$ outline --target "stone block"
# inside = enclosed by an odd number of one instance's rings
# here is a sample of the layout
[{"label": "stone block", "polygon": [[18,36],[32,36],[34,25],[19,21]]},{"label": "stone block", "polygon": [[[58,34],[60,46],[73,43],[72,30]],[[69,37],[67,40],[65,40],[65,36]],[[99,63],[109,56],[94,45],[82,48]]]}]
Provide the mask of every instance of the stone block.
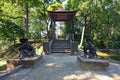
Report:
[{"label": "stone block", "polygon": [[78,53],[78,42],[71,42],[71,54],[73,55]]},{"label": "stone block", "polygon": [[8,65],[14,67],[18,65],[23,65],[23,67],[32,67],[33,68],[37,66],[39,62],[42,57],[43,56],[38,56],[29,58],[19,59],[10,59],[7,61]]},{"label": "stone block", "polygon": [[85,70],[106,70],[108,68],[109,64],[109,62],[105,60],[95,59],[91,59],[83,58],[79,56],[77,58],[79,66],[80,64],[80,68],[81,68]]},{"label": "stone block", "polygon": [[43,45],[43,50],[45,54],[50,54],[50,42],[44,42]]}]

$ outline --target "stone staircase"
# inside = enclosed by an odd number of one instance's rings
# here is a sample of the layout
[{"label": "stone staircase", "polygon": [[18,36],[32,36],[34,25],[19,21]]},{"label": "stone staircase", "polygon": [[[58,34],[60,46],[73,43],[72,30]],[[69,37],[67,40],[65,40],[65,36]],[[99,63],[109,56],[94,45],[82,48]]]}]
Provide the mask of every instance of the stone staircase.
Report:
[{"label": "stone staircase", "polygon": [[70,41],[68,40],[54,40],[51,48],[51,53],[66,53],[70,54],[71,51],[70,46]]}]

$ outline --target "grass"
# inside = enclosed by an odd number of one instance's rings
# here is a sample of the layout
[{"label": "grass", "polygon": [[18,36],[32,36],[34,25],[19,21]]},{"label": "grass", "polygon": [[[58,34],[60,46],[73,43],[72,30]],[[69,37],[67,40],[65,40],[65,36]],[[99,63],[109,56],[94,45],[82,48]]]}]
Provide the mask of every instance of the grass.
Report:
[{"label": "grass", "polygon": [[7,68],[7,64],[6,60],[1,60],[0,63],[0,70],[5,70]]},{"label": "grass", "polygon": [[43,50],[43,46],[39,47],[41,48],[35,48],[36,54],[37,55],[41,55],[41,54]]},{"label": "grass", "polygon": [[110,57],[111,55],[105,52],[103,52],[97,51],[97,55],[104,58],[106,57]]},{"label": "grass", "polygon": [[97,51],[97,55],[103,58],[109,58],[115,60],[120,61],[120,53],[110,53]]},{"label": "grass", "polygon": [[119,55],[113,54],[114,55],[110,56],[110,58],[116,60],[120,61],[120,53]]}]

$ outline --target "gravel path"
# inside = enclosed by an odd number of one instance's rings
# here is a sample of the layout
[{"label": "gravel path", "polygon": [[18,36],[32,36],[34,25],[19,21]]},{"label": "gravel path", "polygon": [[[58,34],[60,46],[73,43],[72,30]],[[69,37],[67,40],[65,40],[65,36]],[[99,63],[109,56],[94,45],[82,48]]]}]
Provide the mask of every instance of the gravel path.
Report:
[{"label": "gravel path", "polygon": [[77,64],[77,57],[75,56],[71,56],[63,54],[55,54],[53,55],[45,55],[39,64],[39,66],[33,69],[26,69],[22,71],[18,71],[18,72],[5,78],[6,79],[1,79],[4,80],[120,80],[120,64],[112,63],[110,63],[110,65],[107,71],[89,71],[81,70],[79,66]]}]

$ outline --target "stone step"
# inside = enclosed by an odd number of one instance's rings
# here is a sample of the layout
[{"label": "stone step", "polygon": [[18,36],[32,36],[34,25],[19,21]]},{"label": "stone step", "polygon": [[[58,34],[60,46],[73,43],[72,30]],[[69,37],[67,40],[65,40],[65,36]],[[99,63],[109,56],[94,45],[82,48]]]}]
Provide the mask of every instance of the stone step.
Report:
[{"label": "stone step", "polygon": [[68,43],[53,43],[53,45],[71,45]]},{"label": "stone step", "polygon": [[70,51],[51,51],[51,53],[70,53]]},{"label": "stone step", "polygon": [[53,42],[56,43],[70,43],[68,42]]},{"label": "stone step", "polygon": [[51,52],[54,53],[66,53],[70,52],[70,48],[66,49],[51,49]]},{"label": "stone step", "polygon": [[57,48],[55,49],[50,49],[53,51],[59,51],[62,50],[60,51],[70,50],[70,48],[58,48],[60,49]]},{"label": "stone step", "polygon": [[52,42],[57,45],[60,44],[69,44],[71,43],[61,42]]},{"label": "stone step", "polygon": [[70,48],[70,45],[52,45],[52,48]]},{"label": "stone step", "polygon": [[66,53],[70,52],[70,44],[68,40],[57,40],[53,41],[53,42],[51,50],[51,53]]},{"label": "stone step", "polygon": [[68,46],[52,46],[51,50],[52,49],[70,49],[70,47]]},{"label": "stone step", "polygon": [[55,40],[53,41],[58,43],[59,42],[69,42],[69,40]]},{"label": "stone step", "polygon": [[55,44],[51,45],[56,47],[57,46],[63,46],[61,47],[67,46],[71,46],[68,44],[62,44],[54,45]]}]

